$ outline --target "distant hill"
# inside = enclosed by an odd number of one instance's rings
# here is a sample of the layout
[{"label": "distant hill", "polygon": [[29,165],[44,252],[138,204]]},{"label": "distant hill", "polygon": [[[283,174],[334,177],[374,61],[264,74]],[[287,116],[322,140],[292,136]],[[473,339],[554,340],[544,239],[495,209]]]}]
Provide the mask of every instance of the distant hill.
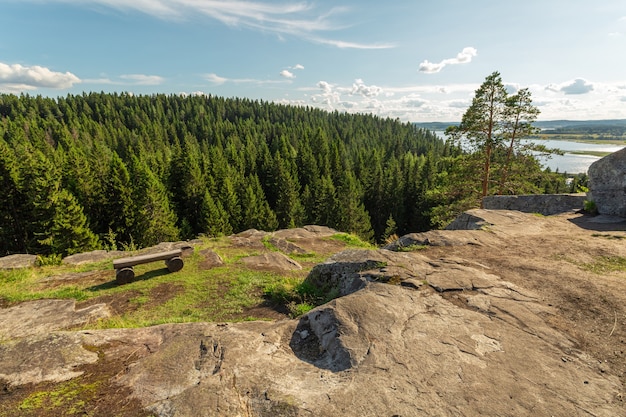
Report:
[{"label": "distant hill", "polygon": [[[608,119],[604,120],[564,120],[538,121],[533,124],[541,129],[543,134],[603,134],[613,136],[621,136],[626,135],[626,119]],[[444,131],[448,126],[460,124],[458,122],[427,122],[423,123],[413,123],[418,127],[434,131]]]}]

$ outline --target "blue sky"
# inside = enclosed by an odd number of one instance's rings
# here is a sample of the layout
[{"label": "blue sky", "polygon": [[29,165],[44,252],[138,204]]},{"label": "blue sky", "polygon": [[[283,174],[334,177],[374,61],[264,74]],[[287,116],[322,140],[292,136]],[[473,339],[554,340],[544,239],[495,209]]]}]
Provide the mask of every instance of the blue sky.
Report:
[{"label": "blue sky", "polygon": [[569,119],[573,120],[626,118],[626,0],[529,0],[525,1],[487,0],[387,0],[248,1],[192,0],[0,0],[0,92],[57,97],[91,91],[181,94],[207,94],[318,107],[329,110],[368,113],[415,122],[460,120],[476,89],[488,75],[497,70],[511,91],[528,86],[541,113],[539,120]]}]

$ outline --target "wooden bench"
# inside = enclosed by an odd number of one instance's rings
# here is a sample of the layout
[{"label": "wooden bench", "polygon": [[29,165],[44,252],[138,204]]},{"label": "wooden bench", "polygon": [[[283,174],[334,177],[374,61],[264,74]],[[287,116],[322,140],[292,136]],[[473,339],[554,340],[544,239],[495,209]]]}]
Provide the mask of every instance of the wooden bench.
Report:
[{"label": "wooden bench", "polygon": [[113,266],[116,271],[116,280],[118,284],[124,284],[132,282],[135,276],[133,266],[146,263],[162,260],[164,260],[168,270],[172,272],[180,271],[183,267],[183,261],[181,257],[182,253],[182,249],[171,250],[171,251],[149,254],[117,259],[113,261]]}]

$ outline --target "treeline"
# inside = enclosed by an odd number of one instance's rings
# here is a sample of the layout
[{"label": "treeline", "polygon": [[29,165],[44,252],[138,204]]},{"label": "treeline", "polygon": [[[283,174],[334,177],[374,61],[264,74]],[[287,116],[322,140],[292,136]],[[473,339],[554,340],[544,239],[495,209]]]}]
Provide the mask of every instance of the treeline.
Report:
[{"label": "treeline", "polygon": [[[469,157],[426,130],[395,120],[254,101],[206,96],[150,95],[92,93],[55,99],[0,94],[0,253],[68,254],[96,248],[143,247],[163,241],[192,238],[200,234],[217,236],[254,228],[267,231],[310,224],[320,224],[360,235],[363,239],[381,241],[390,234],[423,231],[443,223],[475,201],[464,171]],[[536,192],[553,192],[565,184],[560,176],[543,172],[537,164],[531,164],[524,170],[526,189]]]}]

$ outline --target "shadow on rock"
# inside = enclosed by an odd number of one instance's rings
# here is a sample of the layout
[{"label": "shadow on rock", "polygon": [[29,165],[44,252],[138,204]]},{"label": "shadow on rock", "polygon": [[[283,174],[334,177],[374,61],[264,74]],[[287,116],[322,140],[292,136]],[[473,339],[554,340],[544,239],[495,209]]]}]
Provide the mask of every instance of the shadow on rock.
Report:
[{"label": "shadow on rock", "polygon": [[289,344],[295,355],[301,360],[323,369],[329,370],[333,372],[338,372],[346,370],[353,366],[352,359],[349,352],[343,345],[339,337],[339,324],[332,308],[314,309],[309,313],[301,318],[296,329],[293,334]]}]

